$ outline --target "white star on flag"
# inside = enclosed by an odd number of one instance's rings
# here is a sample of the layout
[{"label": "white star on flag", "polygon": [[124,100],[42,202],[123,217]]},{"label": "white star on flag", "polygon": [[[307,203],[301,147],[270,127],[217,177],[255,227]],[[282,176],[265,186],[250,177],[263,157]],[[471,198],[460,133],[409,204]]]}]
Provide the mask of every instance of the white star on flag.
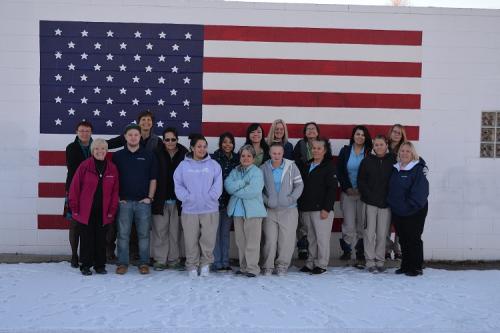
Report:
[{"label": "white star on flag", "polygon": [[159,38],[164,39],[166,38],[166,35],[163,31],[158,34],[159,36]]},{"label": "white star on flag", "polygon": [[173,109],[170,113],[170,117],[172,118],[176,118],[176,114],[177,114]]},{"label": "white star on flag", "polygon": [[124,111],[123,109],[119,112],[120,116],[125,117],[126,115],[126,111]]},{"label": "white star on flag", "polygon": [[106,78],[107,82],[113,82],[114,77],[110,75],[109,74]]},{"label": "white star on flag", "polygon": [[148,72],[152,72],[152,67],[149,65],[145,67],[145,71]]},{"label": "white star on flag", "polygon": [[84,74],[80,76],[81,81],[87,81],[87,79],[88,77]]},{"label": "white star on flag", "polygon": [[98,109],[96,109],[93,111],[95,117],[96,116],[100,116],[100,112],[102,112]]},{"label": "white star on flag", "polygon": [[113,60],[114,56],[110,53],[106,55],[106,60],[110,61]]},{"label": "white star on flag", "polygon": [[173,45],[172,46],[172,50],[174,51],[178,51],[179,49],[179,45],[175,44]]},{"label": "white star on flag", "polygon": [[59,74],[58,74],[54,76],[56,81],[62,81],[62,76]]},{"label": "white star on flag", "polygon": [[161,55],[158,57],[160,63],[161,62],[165,62],[165,58],[167,58],[163,55]]},{"label": "white star on flag", "polygon": [[75,114],[75,110],[73,108],[69,108],[71,109],[68,109],[68,114],[70,115],[74,115]]},{"label": "white star on flag", "polygon": [[68,45],[68,48],[70,48],[74,49],[76,44],[74,42],[70,41],[67,45]]},{"label": "white star on flag", "polygon": [[148,88],[148,89],[145,90],[145,95],[150,95],[151,97],[152,91],[152,90]]},{"label": "white star on flag", "polygon": [[68,65],[68,70],[75,70],[75,65],[71,63]]},{"label": "white star on flag", "polygon": [[114,32],[110,30],[108,31],[107,32],[107,37],[113,37],[114,33]]},{"label": "white star on flag", "polygon": [[75,88],[72,86],[71,85],[68,89],[68,93],[74,94],[75,92]]},{"label": "white star on flag", "polygon": [[55,31],[54,29],[55,35],[57,35],[61,36],[62,32],[62,29],[61,31],[58,27]]},{"label": "white star on flag", "polygon": [[126,71],[126,69],[127,67],[123,64],[119,66],[120,71]]},{"label": "white star on flag", "polygon": [[94,93],[96,94],[100,94],[101,90],[101,88],[97,87],[94,88]]},{"label": "white star on flag", "polygon": [[113,98],[112,100],[109,96],[107,100],[106,99],[106,104],[113,104]]},{"label": "white star on flag", "polygon": [[55,58],[58,59],[62,59],[62,53],[59,51],[58,50],[55,54]]},{"label": "white star on flag", "polygon": [[88,32],[85,30],[81,31],[82,38],[83,37],[88,37]]},{"label": "white star on flag", "polygon": [[55,98],[55,103],[62,103],[62,98],[58,96]]},{"label": "white star on flag", "polygon": [[101,49],[101,44],[97,42],[97,43],[94,44],[94,48],[97,49]]},{"label": "white star on flag", "polygon": [[141,32],[137,31],[134,33],[134,37],[137,38],[141,38]]},{"label": "white star on flag", "polygon": [[125,95],[127,91],[126,89],[122,87],[120,90],[120,94],[121,94]]},{"label": "white star on flag", "polygon": [[160,84],[164,84],[165,82],[165,78],[162,77],[158,78],[159,85]]},{"label": "white star on flag", "polygon": [[139,83],[140,78],[136,76],[131,79],[133,79],[133,83]]},{"label": "white star on flag", "polygon": [[189,122],[185,121],[182,123],[183,128],[189,128]]},{"label": "white star on flag", "polygon": [[108,127],[112,127],[113,125],[113,121],[109,120],[107,121],[106,122],[106,126]]},{"label": "white star on flag", "polygon": [[192,34],[188,32],[185,34],[185,39],[191,39]]},{"label": "white star on flag", "polygon": [[85,52],[81,54],[81,60],[87,60],[88,58],[88,54],[86,54]]},{"label": "white star on flag", "polygon": [[176,96],[177,94],[177,90],[173,89],[171,89],[170,92],[171,96]]},{"label": "white star on flag", "polygon": [[139,100],[136,98],[135,97],[132,101],[132,104],[135,105],[139,105]]},{"label": "white star on flag", "polygon": [[183,101],[183,105],[189,107],[190,105],[190,101],[186,99]]},{"label": "white star on flag", "polygon": [[141,61],[141,56],[138,54],[137,53],[134,57],[134,61]]},{"label": "white star on flag", "polygon": [[153,49],[153,44],[149,43],[147,44],[146,45],[146,49],[151,50]]},{"label": "white star on flag", "polygon": [[55,120],[55,125],[62,125],[62,120],[58,118]]},{"label": "white star on flag", "polygon": [[88,103],[88,99],[85,97],[84,97],[79,100],[81,100],[81,104],[88,104],[87,101]]},{"label": "white star on flag", "polygon": [[94,65],[94,70],[96,71],[100,71],[101,70],[101,66],[99,64],[95,64],[97,65]]},{"label": "white star on flag", "polygon": [[120,49],[126,49],[127,48],[127,44],[123,42],[120,44]]},{"label": "white star on flag", "polygon": [[164,124],[162,121],[158,121],[157,123],[157,127],[163,127],[163,123]]},{"label": "white star on flag", "polygon": [[175,66],[171,68],[172,73],[178,73],[178,68]]},{"label": "white star on flag", "polygon": [[190,62],[191,61],[191,57],[189,55],[185,55],[187,56],[184,56],[184,62]]},{"label": "white star on flag", "polygon": [[158,102],[158,106],[164,106],[164,102],[166,102],[162,99],[160,99],[156,102]]}]

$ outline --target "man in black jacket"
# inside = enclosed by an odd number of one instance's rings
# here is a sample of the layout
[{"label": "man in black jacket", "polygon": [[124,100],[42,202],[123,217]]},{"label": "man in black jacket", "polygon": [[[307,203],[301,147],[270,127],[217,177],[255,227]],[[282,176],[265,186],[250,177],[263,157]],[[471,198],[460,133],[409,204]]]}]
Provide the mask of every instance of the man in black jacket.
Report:
[{"label": "man in black jacket", "polygon": [[67,205],[67,196],[71,182],[76,171],[80,164],[91,155],[90,146],[93,138],[91,138],[93,127],[91,123],[87,121],[80,121],[76,127],[76,135],[75,140],[66,147],[66,156],[67,174],[65,186],[66,195],[64,216],[70,221],[69,236],[69,240],[72,252],[71,266],[75,268],[79,267],[78,251],[79,237],[77,226],[77,223],[71,217],[71,213]]}]

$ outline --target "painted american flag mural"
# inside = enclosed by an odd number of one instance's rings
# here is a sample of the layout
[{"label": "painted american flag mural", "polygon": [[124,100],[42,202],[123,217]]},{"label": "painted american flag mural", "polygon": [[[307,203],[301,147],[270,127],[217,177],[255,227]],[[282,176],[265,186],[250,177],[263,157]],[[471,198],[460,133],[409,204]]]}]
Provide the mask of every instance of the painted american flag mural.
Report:
[{"label": "painted american flag mural", "polygon": [[[64,147],[74,139],[75,125],[84,118],[94,124],[94,136],[119,134],[142,111],[148,109],[155,113],[155,131],[159,134],[166,126],[175,126],[183,136],[200,130],[210,138],[228,130],[242,138],[249,123],[261,122],[266,132],[274,119],[281,118],[287,122],[290,138],[301,138],[304,122],[315,121],[321,125],[321,135],[342,143],[349,137],[354,124],[366,124],[372,134],[386,133],[391,124],[403,123],[410,140],[419,140],[421,57],[422,31],[230,26],[166,24],[40,21],[40,129],[38,223],[39,229],[59,229],[68,227],[62,216],[65,173],[66,175]],[[335,230],[342,220],[336,219]]]}]

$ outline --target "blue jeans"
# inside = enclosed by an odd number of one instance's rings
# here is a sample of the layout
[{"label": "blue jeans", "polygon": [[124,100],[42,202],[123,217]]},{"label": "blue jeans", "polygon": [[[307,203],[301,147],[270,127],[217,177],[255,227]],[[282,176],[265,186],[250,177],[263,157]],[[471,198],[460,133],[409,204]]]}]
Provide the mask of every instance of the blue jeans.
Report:
[{"label": "blue jeans", "polygon": [[214,250],[214,258],[213,269],[219,269],[225,267],[229,267],[229,258],[230,236],[230,231],[233,219],[227,215],[227,209],[219,210],[219,224],[217,232],[216,244]]},{"label": "blue jeans", "polygon": [[117,225],[118,229],[117,245],[118,259],[118,265],[129,265],[129,243],[132,224],[135,221],[136,228],[138,236],[138,240],[140,261],[140,265],[147,264],[149,263],[150,251],[150,241],[151,211],[151,204],[141,203],[137,201],[129,201],[125,202],[120,202],[119,206],[118,223]]}]

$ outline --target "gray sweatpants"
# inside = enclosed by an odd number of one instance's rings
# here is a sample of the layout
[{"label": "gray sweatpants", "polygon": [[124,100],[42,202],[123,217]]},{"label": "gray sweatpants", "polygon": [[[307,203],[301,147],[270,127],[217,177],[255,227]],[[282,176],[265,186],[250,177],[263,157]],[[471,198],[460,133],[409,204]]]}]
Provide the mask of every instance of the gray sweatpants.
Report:
[{"label": "gray sweatpants", "polygon": [[151,239],[151,255],[154,259],[156,261],[163,264],[170,263],[178,263],[180,246],[179,242],[180,238],[180,221],[176,204],[164,204],[163,215],[153,215]]},{"label": "gray sweatpants", "polygon": [[367,268],[375,266],[380,267],[384,267],[385,257],[386,238],[390,223],[391,212],[389,208],[380,208],[371,205],[365,204],[366,216],[366,227],[364,230],[364,250]]},{"label": "gray sweatpants", "polygon": [[331,210],[328,216],[325,220],[320,219],[320,211],[314,211],[310,212],[300,212],[301,216],[307,228],[307,237],[309,245],[308,249],[309,255],[305,265],[310,269],[317,267],[327,269],[330,255],[330,242],[332,227],[334,216],[334,212]]},{"label": "gray sweatpants", "polygon": [[250,218],[246,219],[242,217],[234,217],[235,240],[238,248],[240,267],[240,271],[246,273],[252,273],[256,275],[260,274],[260,268],[258,264],[259,262],[262,227],[262,218]]},{"label": "gray sweatpants", "polygon": [[209,265],[214,262],[213,252],[215,245],[219,219],[219,212],[213,212],[215,213],[193,214],[182,214],[181,219],[184,235],[186,259],[186,271],[194,270],[201,266]]},{"label": "gray sweatpants", "polygon": [[350,196],[343,192],[342,191],[341,198],[341,206],[343,214],[342,234],[342,238],[346,243],[350,245],[352,250],[357,241],[358,240],[363,238],[364,224],[363,203],[360,199],[360,196]]},{"label": "gray sweatpants", "polygon": [[263,222],[263,234],[264,242],[262,258],[262,267],[265,269],[275,269],[273,268],[287,270],[290,265],[295,247],[297,223],[298,223],[298,213],[297,208],[288,208],[274,209],[268,208],[266,217]]}]

